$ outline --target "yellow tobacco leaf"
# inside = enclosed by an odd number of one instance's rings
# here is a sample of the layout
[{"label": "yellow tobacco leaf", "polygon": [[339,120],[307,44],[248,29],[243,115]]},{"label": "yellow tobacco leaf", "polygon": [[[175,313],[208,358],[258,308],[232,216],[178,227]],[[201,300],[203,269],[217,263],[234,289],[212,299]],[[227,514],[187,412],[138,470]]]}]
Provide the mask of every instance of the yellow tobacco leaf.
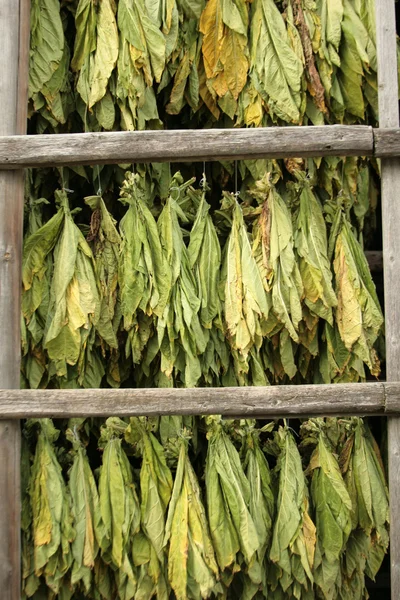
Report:
[{"label": "yellow tobacco leaf", "polygon": [[219,0],[209,0],[200,18],[200,32],[204,35],[203,40],[202,49],[206,74],[208,79],[215,77],[221,69],[220,65],[220,61],[224,36],[224,24],[222,20],[222,12]]},{"label": "yellow tobacco leaf", "polygon": [[43,452],[43,460],[46,464],[44,468],[42,466],[38,480],[40,484],[36,487],[41,491],[38,495],[37,502],[39,509],[37,512],[36,525],[34,529],[34,542],[35,546],[39,546],[50,543],[52,532],[52,517],[49,504],[49,498],[47,492],[47,484],[46,469],[50,461],[47,456]]},{"label": "yellow tobacco leaf", "polygon": [[94,526],[90,506],[87,502],[85,505],[85,540],[84,545],[83,564],[91,569],[94,565],[95,551]]},{"label": "yellow tobacco leaf", "polygon": [[188,490],[184,482],[178,499],[176,505],[176,514],[180,516],[172,521],[168,566],[168,577],[175,594],[178,600],[186,600],[187,596],[187,569],[188,547],[188,511],[189,505]]},{"label": "yellow tobacco leaf", "polygon": [[251,88],[249,90],[250,102],[245,111],[245,125],[249,126],[253,125],[257,127],[261,125],[263,117],[263,112],[262,99],[259,93],[255,89]]},{"label": "yellow tobacco leaf", "polygon": [[218,120],[220,115],[220,111],[218,107],[216,102],[216,98],[212,95],[207,85],[207,78],[203,63],[200,61],[199,72],[199,94],[204,103],[207,107],[216,120]]},{"label": "yellow tobacco leaf", "polygon": [[354,280],[346,258],[344,243],[342,232],[338,237],[336,244],[336,255],[334,263],[334,268],[336,280],[338,304],[336,312],[336,317],[340,335],[347,349],[351,351],[354,343],[360,338],[362,331],[362,315]]},{"label": "yellow tobacco leaf", "polygon": [[227,29],[223,41],[221,55],[221,61],[223,65],[226,83],[235,100],[236,100],[246,84],[249,64],[246,56],[247,48],[247,41],[245,36],[241,35],[230,29]]},{"label": "yellow tobacco leaf", "polygon": [[118,32],[114,12],[110,0],[103,0],[100,4],[98,15],[97,30],[97,45],[90,73],[90,91],[88,101],[88,107],[91,108],[97,102],[102,99],[106,92],[108,81],[117,61],[118,55]]},{"label": "yellow tobacco leaf", "polygon": [[215,92],[220,98],[224,97],[225,95],[228,91],[228,86],[224,72],[220,72],[218,76],[213,80],[209,82],[211,84],[212,88]]},{"label": "yellow tobacco leaf", "polygon": [[309,565],[312,567],[314,563],[315,550],[316,544],[316,528],[308,513],[308,502],[306,499],[306,508],[303,514],[303,532],[305,544]]}]

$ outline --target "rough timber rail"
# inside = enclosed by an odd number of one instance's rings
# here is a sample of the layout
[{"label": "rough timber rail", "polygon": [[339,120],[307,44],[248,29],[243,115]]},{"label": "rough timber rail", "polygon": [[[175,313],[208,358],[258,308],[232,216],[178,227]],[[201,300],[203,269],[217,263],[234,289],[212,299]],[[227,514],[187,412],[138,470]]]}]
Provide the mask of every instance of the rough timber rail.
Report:
[{"label": "rough timber rail", "polygon": [[327,125],[329,126],[276,127],[240,129],[177,130],[155,131],[112,132],[21,136],[17,135],[0,137],[0,170],[10,170],[28,167],[43,167],[94,164],[145,162],[187,162],[209,160],[332,156],[365,156],[388,157],[400,156],[400,129],[378,130],[368,126]]},{"label": "rough timber rail", "polygon": [[400,383],[373,382],[360,384],[296,385],[261,387],[170,389],[171,388],[59,390],[26,390],[8,389],[0,390],[0,419],[9,419],[54,417],[65,418],[72,417],[131,416],[190,415],[221,414],[226,417],[256,418],[301,417],[344,415],[369,416],[391,416],[400,414]]}]

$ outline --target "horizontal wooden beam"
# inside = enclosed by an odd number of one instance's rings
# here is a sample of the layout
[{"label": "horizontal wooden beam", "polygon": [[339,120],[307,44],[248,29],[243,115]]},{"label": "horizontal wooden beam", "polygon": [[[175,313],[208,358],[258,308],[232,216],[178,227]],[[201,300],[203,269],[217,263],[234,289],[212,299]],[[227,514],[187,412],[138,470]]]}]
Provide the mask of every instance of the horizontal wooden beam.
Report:
[{"label": "horizontal wooden beam", "polygon": [[400,128],[382,128],[373,130],[374,144],[374,153],[376,157],[381,158],[397,157],[400,156]]},{"label": "horizontal wooden beam", "polygon": [[331,156],[371,156],[373,152],[373,129],[368,126],[334,126],[275,127],[242,129],[218,129],[114,132],[0,137],[0,169],[13,169],[29,167],[43,167],[76,165],[148,162],[186,162],[235,159],[276,158]]},{"label": "horizontal wooden beam", "polygon": [[77,390],[0,390],[0,419],[9,419],[55,417],[53,418],[122,416],[197,415],[221,414],[226,417],[235,416],[246,418],[264,417],[264,418],[347,415],[384,415],[400,414],[400,383],[384,383],[379,382],[361,384],[297,385],[262,387],[171,389],[99,389]]}]

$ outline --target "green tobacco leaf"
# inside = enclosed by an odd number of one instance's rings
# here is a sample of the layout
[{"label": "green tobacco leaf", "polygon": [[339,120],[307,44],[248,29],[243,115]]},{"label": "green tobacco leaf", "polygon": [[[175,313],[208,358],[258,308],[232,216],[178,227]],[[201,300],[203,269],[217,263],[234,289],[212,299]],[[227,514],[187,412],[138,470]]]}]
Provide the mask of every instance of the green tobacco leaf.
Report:
[{"label": "green tobacco leaf", "polygon": [[179,600],[189,598],[191,588],[198,587],[202,597],[208,597],[216,582],[215,576],[218,572],[204,509],[200,494],[200,488],[194,471],[189,460],[187,442],[181,438],[178,464],[171,501],[169,506],[165,532],[164,545],[169,541],[168,560],[168,569],[169,581],[176,596]]},{"label": "green tobacco leaf", "polygon": [[[288,208],[270,181],[268,173],[263,179],[257,182],[251,193],[262,205],[261,215],[253,227],[253,246],[252,251],[263,277],[263,284],[271,298],[273,310],[276,317],[288,331],[293,341],[298,342],[298,329],[302,316],[301,300],[303,295],[303,286],[299,269],[294,252],[293,228],[292,221]],[[270,328],[274,328],[276,324],[272,321]]]},{"label": "green tobacco leaf", "polygon": [[[101,0],[95,19],[91,14],[81,13],[77,13],[78,18],[82,18],[82,30],[81,35],[88,38],[88,42],[81,43],[79,48],[75,50],[75,54],[79,52],[75,62],[76,66],[81,65],[80,73],[76,88],[89,110],[105,96],[109,79],[118,59],[119,40],[113,5],[111,0]],[[90,5],[87,10],[92,11],[93,9]],[[95,41],[90,40],[95,35]],[[82,63],[82,56],[86,53]],[[87,18],[83,19],[84,14]]]},{"label": "green tobacco leaf", "polygon": [[311,459],[310,468],[313,472],[313,477],[311,490],[314,504],[316,508],[316,521],[318,537],[329,562],[338,561],[340,556],[344,549],[351,530],[350,512],[352,507],[351,501],[342,478],[337,461],[321,435],[320,434],[318,445]]},{"label": "green tobacco leaf", "polygon": [[346,218],[342,215],[340,229],[336,239],[334,266],[338,304],[336,311],[336,319],[341,338],[348,351],[353,353],[368,366],[374,375],[379,375],[380,368],[374,345],[377,340],[383,324],[383,317],[379,303],[366,259],[361,247],[356,239]]},{"label": "green tobacco leaf", "polygon": [[91,229],[88,239],[92,244],[95,264],[96,278],[99,284],[101,295],[101,306],[99,319],[95,328],[103,340],[113,348],[118,346],[113,324],[117,300],[118,272],[120,256],[121,238],[116,228],[116,222],[108,211],[102,198],[98,196],[85,197],[85,202],[90,206],[93,212],[92,216]]},{"label": "green tobacco leaf", "polygon": [[289,122],[299,123],[301,118],[300,109],[301,100],[300,95],[302,78],[304,77],[304,68],[302,62],[291,46],[284,20],[273,0],[255,0],[252,5],[252,10],[250,34],[250,49],[252,76],[253,82],[255,86],[265,98],[271,112]]},{"label": "green tobacco leaf", "polygon": [[[198,382],[201,376],[201,368],[199,356],[206,350],[208,332],[203,330],[199,316],[200,308],[199,291],[198,286],[201,282],[197,281],[190,267],[190,260],[188,250],[184,241],[179,220],[186,222],[187,218],[173,197],[174,188],[178,186],[182,197],[183,191],[192,181],[185,184],[178,172],[171,181],[170,188],[170,195],[158,220],[158,230],[165,260],[172,274],[171,294],[162,318],[158,320],[157,327],[158,342],[161,350],[161,369],[169,378],[174,371],[182,371],[182,376],[186,387],[194,387]],[[184,361],[184,368],[179,358]]]},{"label": "green tobacco leaf", "polygon": [[41,91],[44,85],[48,83],[61,62],[63,55],[65,41],[64,34],[60,12],[60,3],[56,0],[33,0],[31,8],[31,32],[30,53],[29,76],[29,96]]},{"label": "green tobacco leaf", "polygon": [[141,522],[143,530],[150,541],[156,553],[159,562],[163,565],[163,551],[165,532],[166,512],[171,496],[173,485],[171,473],[166,463],[164,452],[163,448],[152,433],[146,430],[145,425],[137,418],[131,418],[130,423],[125,433],[125,437],[128,443],[135,444],[139,443],[142,450],[143,459],[140,475],[141,507]]},{"label": "green tobacco leaf", "polygon": [[74,447],[74,460],[69,475],[69,488],[71,496],[71,507],[76,535],[72,545],[72,552],[74,559],[72,570],[72,578],[75,583],[81,579],[85,581],[91,578],[91,570],[94,566],[99,549],[104,544],[106,533],[101,519],[99,497],[94,477],[86,453],[75,432],[67,431],[67,436],[69,435]]},{"label": "green tobacco leaf", "polygon": [[122,200],[128,203],[129,207],[127,212],[120,222],[120,231],[122,239],[121,254],[119,272],[119,280],[121,291],[121,309],[124,319],[124,327],[129,330],[134,320],[136,311],[140,308],[144,312],[149,315],[153,313],[161,317],[164,311],[169,297],[171,284],[171,272],[168,264],[164,258],[156,223],[145,201],[145,189],[141,187],[141,178],[137,175],[128,174],[121,192]]},{"label": "green tobacco leaf", "polygon": [[96,4],[95,0],[79,0],[75,16],[76,34],[75,41],[74,54],[72,59],[71,66],[74,71],[79,71],[81,70],[86,59],[96,48],[96,33],[97,17]]},{"label": "green tobacco leaf", "polygon": [[[239,456],[231,441],[221,428],[218,428],[210,435],[206,468],[206,484],[211,535],[213,539],[219,564],[221,570],[231,565],[236,559],[235,553],[240,550],[247,564],[250,564],[260,546],[260,542],[257,533],[254,522],[249,511],[250,495],[250,485],[243,471]],[[220,506],[220,501],[212,507],[210,502],[214,500],[219,487],[224,508]],[[232,550],[238,548],[230,556],[225,544],[229,543],[229,536],[232,538],[230,543]],[[225,519],[229,524],[225,530],[221,528]],[[220,512],[219,519],[216,511],[226,512],[225,518]],[[219,525],[217,530],[214,520],[217,516]]]},{"label": "green tobacco leaf", "polygon": [[157,25],[150,17],[143,1],[125,0],[121,0],[119,4],[118,17],[118,25],[122,34],[136,50],[137,56],[135,60],[137,68],[143,67],[148,85],[152,85],[152,75],[158,83],[161,79],[165,64],[166,54],[165,39]]},{"label": "green tobacco leaf", "polygon": [[225,298],[224,313],[229,335],[233,348],[238,349],[246,356],[253,345],[259,348],[261,344],[262,334],[262,323],[267,321],[270,308],[270,300],[264,288],[261,272],[253,255],[247,230],[243,218],[242,210],[234,199],[232,228],[225,251],[225,263],[222,275],[222,282],[225,278]]},{"label": "green tobacco leaf", "polygon": [[121,595],[129,599],[133,598],[137,587],[137,577],[131,560],[132,537],[139,531],[140,523],[140,507],[132,477],[132,469],[125,452],[121,446],[121,439],[116,437],[113,424],[113,418],[107,420],[106,425],[102,433],[105,443],[102,463],[99,480],[99,489],[100,511],[105,531],[104,543],[101,549],[104,560],[108,563],[112,563],[117,572],[116,582]]},{"label": "green tobacco leaf", "polygon": [[72,557],[70,545],[75,536],[71,526],[70,501],[62,475],[62,470],[55,453],[54,442],[59,434],[49,419],[43,419],[40,423],[37,444],[31,473],[30,494],[33,522],[33,534],[35,575],[39,576],[43,574],[47,582],[54,589],[58,590],[62,576],[68,571],[72,563]]},{"label": "green tobacco leaf", "polygon": [[[46,283],[45,279],[48,264],[46,260],[57,242],[63,222],[63,212],[60,208],[53,217],[24,241],[22,263],[22,280],[24,288],[23,295],[23,312],[25,317],[29,320],[32,315],[40,306],[44,299],[45,290],[42,288]],[[27,293],[32,290],[30,294]]]},{"label": "green tobacco leaf", "polygon": [[249,509],[255,525],[260,545],[257,551],[257,559],[251,566],[249,570],[249,577],[253,583],[266,585],[267,562],[266,561],[268,549],[271,541],[275,504],[275,500],[271,484],[271,476],[268,463],[260,445],[258,430],[254,430],[250,433],[248,433],[244,447],[244,463],[246,475],[250,485],[250,500]]},{"label": "green tobacco leaf", "polygon": [[43,344],[54,364],[57,374],[62,377],[67,377],[67,365],[76,365],[84,348],[84,342],[87,338],[92,327],[99,320],[100,298],[92,253],[79,228],[75,225],[69,209],[66,192],[62,191],[55,194],[63,213],[63,224],[54,251],[54,267],[51,284],[49,306]]},{"label": "green tobacco leaf", "polygon": [[328,248],[326,228],[321,206],[309,185],[305,183],[300,195],[300,202],[295,233],[295,247],[300,258],[299,267],[304,287],[305,301],[310,310],[320,317],[325,319],[331,324],[333,323],[332,310],[337,304],[337,299],[332,286],[332,275],[328,258]]},{"label": "green tobacco leaf", "polygon": [[[313,569],[316,538],[316,531],[308,510],[308,493],[300,455],[292,435],[288,428],[281,428],[276,434],[276,443],[280,451],[278,458],[277,470],[279,474],[279,489],[276,504],[276,513],[269,558],[283,574],[280,585],[285,592],[291,585],[299,587],[299,594],[301,589],[307,590],[313,582]],[[272,578],[273,570],[268,577]]]}]

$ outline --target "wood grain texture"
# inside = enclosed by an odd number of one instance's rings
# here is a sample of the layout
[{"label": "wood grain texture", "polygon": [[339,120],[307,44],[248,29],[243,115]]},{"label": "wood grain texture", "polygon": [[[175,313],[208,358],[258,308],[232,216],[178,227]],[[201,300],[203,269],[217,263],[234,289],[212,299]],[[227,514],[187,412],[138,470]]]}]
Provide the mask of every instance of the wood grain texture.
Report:
[{"label": "wood grain texture", "polygon": [[386,399],[390,391],[391,404],[390,412],[400,412],[400,383],[387,384],[380,383],[316,385],[297,385],[262,387],[171,389],[99,389],[77,390],[0,390],[0,414],[2,418],[12,419],[26,417],[86,417],[158,415],[221,414],[225,416],[258,417],[266,417],[334,415],[386,415]]},{"label": "wood grain texture", "polygon": [[[400,159],[387,158],[381,161],[381,186],[383,237],[384,283],[385,291],[386,341],[387,381],[397,381],[400,376],[400,212],[398,197],[400,186]],[[395,0],[379,0],[375,3],[376,9],[378,73],[379,122],[381,128],[399,128],[399,120],[397,62],[396,39]],[[400,419],[396,417],[388,420],[388,452],[391,532],[390,541],[391,579],[391,595],[393,600],[400,598]],[[378,147],[380,132],[374,139]],[[386,142],[391,138],[389,133]]]},{"label": "wood grain texture", "polygon": [[[0,365],[0,387],[15,388],[19,386],[20,374],[20,297],[22,233],[22,219],[24,196],[23,171],[2,171],[0,175],[0,338],[1,342]],[[30,0],[1,0],[0,17],[0,50],[1,72],[0,99],[0,135],[26,134],[30,10]],[[19,600],[21,596],[20,565],[20,449],[21,436],[19,420],[0,422],[0,596],[2,600]]]},{"label": "wood grain texture", "polygon": [[400,156],[400,128],[392,128],[388,129],[373,129],[374,143],[374,155],[379,158],[391,158]]},{"label": "wood grain texture", "polygon": [[62,165],[74,165],[149,162],[188,162],[208,160],[251,159],[265,157],[275,158],[325,156],[343,156],[347,155],[370,156],[373,151],[373,132],[370,126],[343,126],[335,125],[316,127],[274,127],[251,129],[227,129],[112,132],[28,136],[22,139],[18,136],[0,137],[0,169],[12,169],[24,167],[43,167]]},{"label": "wood grain texture", "polygon": [[[400,205],[398,198],[400,187],[400,159],[384,159],[381,163],[381,187],[382,209],[384,280],[385,300],[386,358],[386,377],[388,381],[396,381],[400,376],[400,234],[399,230],[400,222]],[[388,457],[391,522],[390,550],[391,566],[391,592],[393,600],[400,598],[400,418],[396,417],[388,420]]]},{"label": "wood grain texture", "polygon": [[398,84],[397,64],[395,0],[376,0],[375,4],[376,16],[376,34],[378,69],[378,91],[379,113],[379,128],[399,128]]}]

